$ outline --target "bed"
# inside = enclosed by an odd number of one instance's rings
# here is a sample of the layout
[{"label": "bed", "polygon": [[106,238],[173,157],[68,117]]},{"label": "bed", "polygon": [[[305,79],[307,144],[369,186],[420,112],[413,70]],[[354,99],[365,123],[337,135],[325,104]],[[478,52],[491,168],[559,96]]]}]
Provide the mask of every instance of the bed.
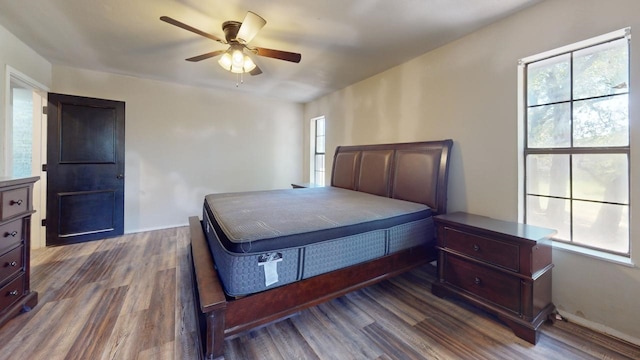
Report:
[{"label": "bed", "polygon": [[448,166],[452,140],[411,143],[341,146],[335,151],[330,186],[325,188],[290,189],[241,193],[211,194],[204,198],[202,221],[196,216],[189,218],[193,266],[195,305],[200,323],[200,347],[204,358],[212,359],[223,355],[225,338],[271,322],[430,262],[436,259],[435,238],[432,216],[446,213]]}]

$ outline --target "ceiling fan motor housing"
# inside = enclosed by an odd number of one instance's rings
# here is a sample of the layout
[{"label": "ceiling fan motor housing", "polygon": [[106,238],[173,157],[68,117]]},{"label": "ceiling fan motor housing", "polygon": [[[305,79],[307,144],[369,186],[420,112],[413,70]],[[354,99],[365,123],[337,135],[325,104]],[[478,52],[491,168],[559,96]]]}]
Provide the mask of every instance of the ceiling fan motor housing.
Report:
[{"label": "ceiling fan motor housing", "polygon": [[228,43],[234,43],[239,42],[236,40],[238,32],[242,23],[237,21],[225,21],[222,26],[223,31],[225,35],[225,38]]}]

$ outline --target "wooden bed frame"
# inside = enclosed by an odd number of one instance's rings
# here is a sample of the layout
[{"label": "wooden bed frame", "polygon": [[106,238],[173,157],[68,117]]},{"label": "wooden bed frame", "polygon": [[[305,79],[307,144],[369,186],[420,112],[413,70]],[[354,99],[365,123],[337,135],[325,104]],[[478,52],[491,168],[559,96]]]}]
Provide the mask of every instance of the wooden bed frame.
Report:
[{"label": "wooden bed frame", "polygon": [[[366,262],[237,299],[227,297],[224,292],[199,218],[195,216],[189,218],[194,279],[195,310],[199,320],[199,345],[203,359],[214,359],[223,355],[225,338],[274,321],[308,308],[386,279],[395,276],[436,259],[436,248],[421,246],[409,249]],[[334,157],[331,185],[388,197],[428,204],[437,215],[446,213],[448,166],[452,140],[425,142],[337,147]]]}]

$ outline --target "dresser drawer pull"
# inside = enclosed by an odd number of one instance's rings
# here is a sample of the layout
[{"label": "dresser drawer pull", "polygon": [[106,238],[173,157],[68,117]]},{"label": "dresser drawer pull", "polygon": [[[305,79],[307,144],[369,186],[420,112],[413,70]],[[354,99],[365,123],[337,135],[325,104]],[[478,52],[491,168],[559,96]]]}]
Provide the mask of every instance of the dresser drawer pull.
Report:
[{"label": "dresser drawer pull", "polygon": [[482,282],[480,278],[476,277],[474,278],[474,282],[476,285],[480,285]]},{"label": "dresser drawer pull", "polygon": [[473,250],[477,252],[481,249],[480,248],[479,245],[475,244],[473,246]]},{"label": "dresser drawer pull", "polygon": [[9,263],[6,264],[11,267],[15,267],[17,264],[17,262],[15,261],[13,261]]},{"label": "dresser drawer pull", "polygon": [[7,293],[9,294],[6,295],[11,296],[17,296],[18,294],[18,290],[13,290]]},{"label": "dresser drawer pull", "polygon": [[4,235],[5,238],[10,237],[14,237],[19,233],[16,231],[12,231],[11,233],[7,232]]},{"label": "dresser drawer pull", "polygon": [[19,206],[20,205],[24,202],[22,201],[24,200],[20,199],[16,201],[15,200],[11,200],[9,204],[10,206],[17,205]]}]

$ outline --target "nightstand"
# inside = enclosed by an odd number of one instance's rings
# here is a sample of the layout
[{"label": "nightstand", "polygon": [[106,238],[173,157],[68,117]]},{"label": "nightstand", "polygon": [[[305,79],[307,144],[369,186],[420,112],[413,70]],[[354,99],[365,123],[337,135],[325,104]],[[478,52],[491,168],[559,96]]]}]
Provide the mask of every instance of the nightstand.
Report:
[{"label": "nightstand", "polygon": [[551,302],[552,284],[552,261],[551,236],[555,234],[555,230],[517,223],[497,220],[482,216],[458,212],[436,216],[434,220],[437,228],[438,270],[438,281],[432,285],[432,293],[440,297],[450,296],[462,299],[496,316],[507,324],[517,336],[535,345],[538,338],[538,328],[556,308]]}]

